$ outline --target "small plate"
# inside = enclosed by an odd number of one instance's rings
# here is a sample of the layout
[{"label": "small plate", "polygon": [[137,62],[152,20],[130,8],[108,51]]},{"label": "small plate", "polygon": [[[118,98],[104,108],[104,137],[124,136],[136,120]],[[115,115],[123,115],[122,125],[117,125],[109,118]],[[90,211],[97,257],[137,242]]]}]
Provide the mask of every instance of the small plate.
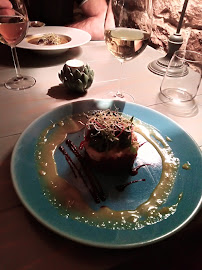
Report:
[{"label": "small plate", "polygon": [[[202,201],[202,157],[201,152],[197,145],[187,133],[173,121],[161,114],[153,110],[136,104],[110,100],[86,100],[67,104],[59,107],[43,115],[33,122],[23,133],[19,139],[13,151],[11,163],[11,170],[13,182],[16,191],[24,205],[37,220],[55,232],[63,236],[78,242],[98,247],[113,248],[127,248],[140,246],[161,240],[175,233],[189,222],[198,211]],[[117,108],[124,113],[135,117],[155,127],[164,138],[170,138],[173,140],[168,142],[175,156],[180,159],[180,165],[174,186],[165,204],[169,206],[176,203],[176,198],[179,194],[184,193],[175,213],[166,219],[151,225],[147,225],[141,229],[132,230],[128,229],[122,230],[98,227],[74,220],[61,215],[57,208],[50,203],[48,199],[44,194],[38,178],[39,178],[35,163],[35,154],[37,141],[42,131],[50,126],[51,123],[59,123],[64,117],[97,109],[106,109],[109,108]],[[104,205],[110,205],[110,209],[130,209],[131,204],[140,205],[151,193],[158,183],[152,180],[158,179],[162,172],[161,168],[152,167],[150,172],[154,175],[153,179],[146,175],[146,181],[133,185],[121,194],[116,196],[114,201],[110,195]],[[64,158],[60,155],[60,159],[55,161],[60,163],[61,172],[67,174],[70,170]],[[188,161],[191,163],[191,170],[182,169],[182,165]],[[78,140],[82,140],[82,135],[74,133]],[[106,185],[111,182],[109,177],[109,181],[101,182]],[[141,175],[147,173],[146,169],[141,171]],[[151,151],[150,158],[155,159]]]},{"label": "small plate", "polygon": [[[77,47],[83,45],[87,43],[91,40],[91,35],[88,33],[82,30],[74,28],[68,27],[46,26],[42,27],[30,27],[26,36],[21,43],[18,44],[17,47],[25,49],[32,50],[35,52],[42,54],[48,54],[52,55],[64,53],[66,51],[71,48]],[[44,34],[49,34],[47,33],[52,33],[57,34],[57,35],[66,37],[69,41],[66,43],[58,45],[38,45],[30,43],[29,41],[31,38],[38,37]]]}]

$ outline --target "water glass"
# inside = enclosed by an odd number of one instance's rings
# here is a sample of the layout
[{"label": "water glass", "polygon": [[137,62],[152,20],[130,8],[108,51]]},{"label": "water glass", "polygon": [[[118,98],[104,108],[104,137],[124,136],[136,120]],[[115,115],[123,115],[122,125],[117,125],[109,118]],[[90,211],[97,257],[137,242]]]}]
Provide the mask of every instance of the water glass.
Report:
[{"label": "water glass", "polygon": [[160,98],[164,101],[171,101],[174,103],[179,103],[193,100],[196,95],[200,85],[201,80],[202,62],[202,54],[194,51],[184,50],[177,50],[171,59],[163,79],[161,84],[160,91]]}]

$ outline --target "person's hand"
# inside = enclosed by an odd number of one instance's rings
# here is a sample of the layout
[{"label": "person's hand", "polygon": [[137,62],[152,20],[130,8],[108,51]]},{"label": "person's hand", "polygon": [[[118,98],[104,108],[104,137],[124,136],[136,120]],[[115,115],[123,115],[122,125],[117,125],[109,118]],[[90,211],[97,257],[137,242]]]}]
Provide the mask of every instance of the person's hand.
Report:
[{"label": "person's hand", "polygon": [[10,1],[8,0],[0,0],[0,15],[10,15],[12,11],[12,5]]}]

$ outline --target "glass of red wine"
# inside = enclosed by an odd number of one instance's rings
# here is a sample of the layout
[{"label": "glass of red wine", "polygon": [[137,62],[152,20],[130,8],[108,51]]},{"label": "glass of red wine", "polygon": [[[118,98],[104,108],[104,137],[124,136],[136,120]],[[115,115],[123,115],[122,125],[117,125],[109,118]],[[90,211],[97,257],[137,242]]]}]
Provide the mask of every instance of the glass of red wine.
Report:
[{"label": "glass of red wine", "polygon": [[14,65],[16,73],[16,76],[10,79],[5,83],[5,87],[9,89],[16,90],[21,90],[26,89],[32,87],[36,83],[35,79],[29,76],[25,76],[21,75],[19,62],[16,50],[16,45],[20,43],[24,38],[27,32],[29,25],[29,21],[25,5],[23,0],[10,0],[12,5],[12,9],[8,9],[4,12],[2,11],[0,15],[0,42],[7,45],[11,47],[12,57],[13,57]]},{"label": "glass of red wine", "polygon": [[121,85],[122,77],[122,67],[124,62],[129,61],[133,59],[143,52],[149,42],[152,28],[152,0],[130,1],[132,0],[108,0],[108,7],[105,20],[105,30],[104,35],[107,48],[114,57],[119,60],[121,64],[120,85],[120,89],[113,93],[112,91],[111,96],[122,100],[129,101],[134,101],[133,96],[128,93],[123,92]]}]

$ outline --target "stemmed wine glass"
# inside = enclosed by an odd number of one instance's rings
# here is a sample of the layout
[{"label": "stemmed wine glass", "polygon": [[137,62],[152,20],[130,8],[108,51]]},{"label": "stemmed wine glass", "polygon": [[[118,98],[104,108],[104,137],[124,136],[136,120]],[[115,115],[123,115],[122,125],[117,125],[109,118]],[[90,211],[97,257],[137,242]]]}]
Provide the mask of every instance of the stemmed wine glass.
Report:
[{"label": "stemmed wine glass", "polygon": [[123,63],[132,59],[138,56],[146,47],[149,42],[152,28],[152,0],[108,0],[108,7],[105,20],[105,33],[104,31],[105,40],[108,50],[120,61],[121,65],[120,85],[120,89],[116,92],[111,95],[116,98],[121,99],[128,101],[133,101],[134,99],[131,95],[127,93],[122,91],[121,86],[122,77]]},{"label": "stemmed wine glass", "polygon": [[19,90],[26,89],[31,87],[36,83],[35,79],[29,76],[22,76],[20,72],[20,67],[17,55],[16,49],[16,45],[20,43],[24,38],[26,34],[29,25],[29,21],[26,9],[23,0],[10,0],[13,8],[11,10],[7,10],[6,14],[0,14],[0,42],[10,46],[11,48],[14,65],[16,73],[16,76],[8,80],[5,84],[6,88],[14,90]]}]

